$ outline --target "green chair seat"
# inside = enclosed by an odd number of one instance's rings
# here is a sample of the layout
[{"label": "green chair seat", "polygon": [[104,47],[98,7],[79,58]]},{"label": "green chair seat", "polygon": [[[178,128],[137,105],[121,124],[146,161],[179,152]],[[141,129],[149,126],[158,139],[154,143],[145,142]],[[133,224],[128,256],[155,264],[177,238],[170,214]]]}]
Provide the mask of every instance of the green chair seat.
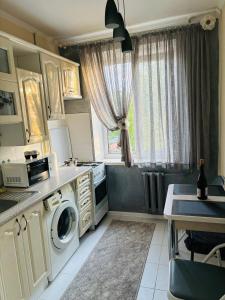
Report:
[{"label": "green chair seat", "polygon": [[195,262],[184,260],[175,259],[170,261],[170,293],[174,296],[181,299],[190,300],[219,300],[225,293],[225,268],[220,267],[211,265],[204,263]]}]

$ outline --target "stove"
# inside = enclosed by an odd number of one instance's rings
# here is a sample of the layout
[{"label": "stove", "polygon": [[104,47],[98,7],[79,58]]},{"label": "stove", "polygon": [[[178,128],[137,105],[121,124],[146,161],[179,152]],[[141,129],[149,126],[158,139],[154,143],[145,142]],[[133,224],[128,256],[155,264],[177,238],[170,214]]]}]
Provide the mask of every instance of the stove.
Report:
[{"label": "stove", "polygon": [[106,179],[105,166],[103,162],[77,162],[77,166],[88,166],[92,168],[93,176],[93,182],[95,187],[99,185],[103,179],[104,181],[105,177]]},{"label": "stove", "polygon": [[92,166],[90,167],[95,168],[102,164],[105,164],[102,162],[77,162],[77,166]]}]

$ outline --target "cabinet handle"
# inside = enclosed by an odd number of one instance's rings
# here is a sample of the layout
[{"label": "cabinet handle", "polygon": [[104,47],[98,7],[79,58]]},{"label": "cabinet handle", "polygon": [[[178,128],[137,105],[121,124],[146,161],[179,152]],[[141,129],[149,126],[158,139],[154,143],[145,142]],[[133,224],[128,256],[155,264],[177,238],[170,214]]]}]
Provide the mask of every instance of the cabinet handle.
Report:
[{"label": "cabinet handle", "polygon": [[26,129],[26,136],[28,134],[27,142],[29,143],[30,141],[30,134],[29,129]]},{"label": "cabinet handle", "polygon": [[49,113],[49,118],[51,118],[51,110],[50,105],[47,106]]},{"label": "cabinet handle", "polygon": [[16,221],[16,222],[19,226],[19,230],[17,234],[17,236],[19,236],[21,231],[21,225],[18,220],[17,218]]},{"label": "cabinet handle", "polygon": [[33,212],[32,215],[36,217],[40,216],[39,215],[39,212]]},{"label": "cabinet handle", "polygon": [[25,221],[25,228],[24,226],[23,230],[26,231],[28,222],[27,221],[26,217],[24,216],[26,215],[22,215],[22,217]]}]

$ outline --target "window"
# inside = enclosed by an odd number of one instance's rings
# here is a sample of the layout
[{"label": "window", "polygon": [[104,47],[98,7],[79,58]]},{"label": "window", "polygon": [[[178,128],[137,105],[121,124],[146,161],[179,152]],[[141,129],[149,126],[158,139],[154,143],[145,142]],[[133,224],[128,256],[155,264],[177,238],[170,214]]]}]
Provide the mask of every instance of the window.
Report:
[{"label": "window", "polygon": [[[134,103],[135,102],[131,101],[130,106],[128,117],[128,128],[132,153],[135,153],[136,151],[135,132],[135,122],[134,117],[135,119],[134,108]],[[107,146],[108,150],[108,154],[115,154],[119,155],[120,153],[120,148],[118,145],[120,137],[120,130],[116,130],[118,131],[107,131],[107,141],[108,145]]]},{"label": "window", "polygon": [[[177,43],[176,39],[165,39],[160,36],[154,36],[150,42],[143,38],[143,43],[138,43],[139,50],[135,58],[135,89],[128,116],[130,141],[132,153],[135,154],[136,160],[151,163],[176,164],[189,164],[190,154],[190,146],[189,121],[187,83],[185,71],[183,67],[182,57],[178,53],[179,42]],[[118,146],[120,135],[120,130],[112,132],[105,130],[105,152],[107,157],[120,157],[120,147]],[[104,70],[107,84],[111,94],[122,93],[122,86],[119,84],[113,86],[113,81],[107,73],[111,67],[118,68],[117,73],[121,71],[121,64],[106,65]]]}]

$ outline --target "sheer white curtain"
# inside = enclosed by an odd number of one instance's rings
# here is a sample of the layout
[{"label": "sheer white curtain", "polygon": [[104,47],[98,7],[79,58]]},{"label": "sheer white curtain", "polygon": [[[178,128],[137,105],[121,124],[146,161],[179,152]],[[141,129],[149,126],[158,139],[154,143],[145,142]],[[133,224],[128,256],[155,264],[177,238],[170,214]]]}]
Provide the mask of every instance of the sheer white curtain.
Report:
[{"label": "sheer white curtain", "polygon": [[[134,97],[136,117],[136,132],[137,158],[151,164],[163,164],[185,166],[196,165],[200,158],[205,158],[209,166],[212,160],[216,161],[217,153],[213,148],[217,149],[217,96],[218,88],[216,79],[218,67],[215,54],[215,64],[212,63],[212,55],[217,53],[218,43],[217,29],[213,31],[204,31],[199,24],[160,32],[150,33],[136,38],[135,57],[135,76]],[[212,136],[215,136],[213,147],[211,140]]]},{"label": "sheer white curtain", "polygon": [[136,145],[137,151],[136,155],[138,160],[152,164],[190,164],[190,137],[188,107],[187,86],[187,82],[184,67],[183,53],[178,51],[180,41],[175,38],[173,34],[169,33],[158,34],[152,34],[141,37],[136,40],[135,61],[136,70],[135,77],[134,97],[136,118]]},{"label": "sheer white curtain", "polygon": [[121,160],[124,161],[126,166],[130,167],[132,163],[128,130],[127,123],[127,117],[133,88],[132,83],[133,85],[133,66],[131,62],[132,58],[130,54],[124,54],[122,53],[120,44],[111,41],[82,46],[80,50],[81,66],[84,80],[89,97],[97,115],[102,122],[108,129],[112,131],[120,129]]}]

